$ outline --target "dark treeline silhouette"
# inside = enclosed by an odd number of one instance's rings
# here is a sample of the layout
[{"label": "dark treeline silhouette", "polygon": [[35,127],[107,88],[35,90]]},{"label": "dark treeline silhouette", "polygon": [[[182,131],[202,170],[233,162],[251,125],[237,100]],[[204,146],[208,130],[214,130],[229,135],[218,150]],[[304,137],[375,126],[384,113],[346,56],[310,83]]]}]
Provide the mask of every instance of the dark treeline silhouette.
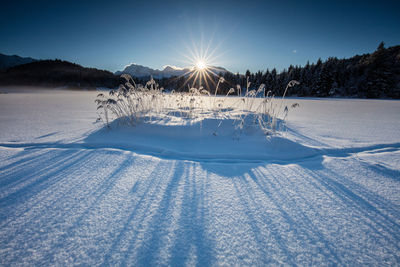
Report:
[{"label": "dark treeline silhouette", "polygon": [[80,88],[91,88],[102,87],[113,88],[124,82],[122,78],[108,71],[95,69],[96,68],[86,68],[76,64],[65,61],[57,60],[41,60],[12,67],[0,73],[0,84],[5,85],[23,85],[46,86],[64,86]]},{"label": "dark treeline silhouette", "polygon": [[[293,96],[341,97],[378,98],[400,98],[400,46],[385,48],[382,42],[374,53],[370,54],[358,55],[348,59],[339,59],[335,57],[331,57],[324,61],[319,59],[316,63],[307,63],[304,67],[296,66],[291,66],[279,73],[274,69],[252,73],[248,70],[245,75],[235,74],[228,72],[220,76],[224,78],[225,82],[220,85],[219,94],[226,94],[230,88],[236,89],[236,85],[240,85],[244,93],[246,89],[247,78],[251,82],[250,89],[255,89],[264,83],[266,87],[266,92],[270,91],[274,95],[281,97],[287,84],[290,80],[296,80],[301,83],[290,89],[286,95]],[[157,80],[161,87],[171,90],[188,91],[188,86],[200,87],[199,81],[195,82],[191,78],[188,82],[185,77],[173,77],[173,78]],[[213,77],[212,81],[208,81],[208,85],[203,81],[201,85],[213,94],[219,77]]]},{"label": "dark treeline silhouette", "polygon": [[[225,81],[219,85],[218,94],[226,94],[233,87],[236,91],[236,86],[240,84],[243,94],[246,90],[247,79],[250,83],[250,90],[258,88],[261,84],[265,84],[266,92],[271,91],[271,95],[282,96],[288,82],[295,79],[301,83],[293,87],[287,92],[287,96],[336,97],[384,98],[400,98],[400,46],[385,48],[383,41],[372,54],[357,55],[348,59],[339,59],[333,56],[324,61],[319,59],[316,63],[308,63],[304,66],[291,66],[279,73],[274,69],[252,73],[248,70],[244,75],[227,72],[223,74],[210,75],[211,79],[204,80],[200,83],[199,79],[184,77],[176,77],[156,79],[158,84],[168,90],[183,91],[188,91],[190,87],[203,87],[213,94],[218,81],[222,76]],[[56,60],[42,60],[12,67],[0,72],[0,85],[7,85],[70,86],[68,87],[89,88],[101,87],[114,88],[125,81],[111,72],[91,68],[87,68],[66,61]],[[145,84],[151,77],[134,78],[135,82]]]}]

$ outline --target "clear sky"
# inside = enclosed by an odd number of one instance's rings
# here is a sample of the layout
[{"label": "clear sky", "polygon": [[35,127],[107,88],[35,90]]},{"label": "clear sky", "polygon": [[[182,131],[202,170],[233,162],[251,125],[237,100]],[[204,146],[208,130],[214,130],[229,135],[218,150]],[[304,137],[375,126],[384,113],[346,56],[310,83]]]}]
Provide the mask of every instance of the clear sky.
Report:
[{"label": "clear sky", "polygon": [[234,72],[256,71],[276,67],[278,71],[291,65],[304,65],[307,61],[314,62],[319,58],[325,59],[331,56],[342,58],[374,51],[382,40],[387,46],[400,45],[400,1],[322,1],[250,1],[128,1],[16,1],[3,1],[0,10],[0,54],[14,54],[41,59],[63,59],[86,66],[116,71],[133,62],[153,68],[160,68],[168,64],[183,67],[188,64],[186,57],[190,56],[190,51],[205,51],[208,46],[208,54],[213,53],[213,63]]}]

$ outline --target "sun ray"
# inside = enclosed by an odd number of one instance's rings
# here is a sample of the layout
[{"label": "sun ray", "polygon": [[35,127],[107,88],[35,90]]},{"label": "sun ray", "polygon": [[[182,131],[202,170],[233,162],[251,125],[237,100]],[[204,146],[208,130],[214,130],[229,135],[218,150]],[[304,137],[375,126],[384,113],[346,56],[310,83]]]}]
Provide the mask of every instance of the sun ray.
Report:
[{"label": "sun ray", "polygon": [[[204,81],[206,85],[206,88],[205,89],[209,88],[209,82],[208,84],[209,81],[210,80],[205,78]],[[207,73],[205,73],[205,76],[207,76]]]},{"label": "sun ray", "polygon": [[209,55],[209,50],[211,47],[212,43],[214,39],[215,33],[215,31],[213,31],[211,38],[210,38],[208,43],[207,46],[206,51],[205,49],[204,55],[206,55],[206,58],[207,61],[211,60],[210,59],[208,55],[207,57],[208,54]]},{"label": "sun ray", "polygon": [[[188,67],[185,67],[186,71],[180,75],[173,79],[173,81],[177,81],[183,77],[185,86],[188,83],[194,87],[198,88],[203,87],[209,91],[212,90],[212,86],[216,86],[216,85],[221,69],[215,66],[221,66],[221,62],[218,62],[221,57],[221,53],[219,50],[222,44],[214,44],[215,31],[206,42],[203,34],[201,33],[198,42],[190,32],[189,42],[186,43],[187,39],[183,39],[183,44],[184,50],[180,50],[176,49],[176,53],[181,57],[174,60],[180,62]],[[180,83],[178,87],[182,87]]]},{"label": "sun ray", "polygon": [[[210,76],[208,72],[205,72],[205,76],[206,75],[208,79],[205,80],[212,82],[211,83],[214,85],[212,86],[216,86],[216,83],[215,83],[213,78]],[[208,83],[206,83],[207,85],[208,87]]]},{"label": "sun ray", "polygon": [[199,72],[195,72],[195,78],[194,78],[192,83],[192,87],[194,87],[197,80],[198,80]]}]

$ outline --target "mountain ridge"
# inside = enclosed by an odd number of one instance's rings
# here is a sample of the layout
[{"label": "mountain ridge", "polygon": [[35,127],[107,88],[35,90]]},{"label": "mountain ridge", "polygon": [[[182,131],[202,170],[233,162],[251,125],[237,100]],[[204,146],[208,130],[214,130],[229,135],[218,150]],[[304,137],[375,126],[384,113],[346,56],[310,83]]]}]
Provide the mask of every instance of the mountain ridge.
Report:
[{"label": "mountain ridge", "polygon": [[29,57],[23,57],[16,55],[7,55],[0,53],[0,71],[3,71],[7,69],[12,67],[29,63],[34,62],[39,60]]},{"label": "mountain ridge", "polygon": [[[156,79],[169,78],[176,76],[184,76],[188,75],[193,72],[193,68],[188,67],[182,68],[170,65],[166,65],[162,70],[157,69],[153,69],[136,63],[131,63],[125,67],[123,71],[117,71],[114,73],[115,75],[128,74],[133,77],[140,78],[149,77],[151,76]],[[216,67],[212,67],[214,73],[218,74],[220,73],[224,74],[230,71],[222,67]]]}]

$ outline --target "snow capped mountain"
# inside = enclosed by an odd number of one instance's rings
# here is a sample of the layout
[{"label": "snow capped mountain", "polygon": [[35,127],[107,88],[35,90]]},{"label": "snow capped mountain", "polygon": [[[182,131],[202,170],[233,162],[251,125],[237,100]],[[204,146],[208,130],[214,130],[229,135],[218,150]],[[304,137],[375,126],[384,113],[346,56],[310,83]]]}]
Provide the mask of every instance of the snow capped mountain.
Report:
[{"label": "snow capped mountain", "polygon": [[119,75],[126,73],[136,77],[140,77],[149,76],[154,74],[154,70],[150,68],[140,65],[133,63],[129,65],[125,67],[126,68],[122,71],[118,71],[114,74]]},{"label": "snow capped mountain", "polygon": [[164,66],[163,70],[149,68],[149,67],[144,66],[137,64],[133,63],[127,66],[126,66],[124,70],[122,71],[118,71],[114,74],[118,75],[125,74],[123,73],[129,74],[134,77],[145,77],[152,76],[159,79],[162,78],[168,78],[174,76],[180,76],[185,74],[185,73],[190,71],[190,69],[188,68],[180,68],[173,66],[169,66],[171,65]]},{"label": "snow capped mountain", "polygon": [[182,68],[170,65],[167,65],[162,68],[164,69],[160,71],[159,70],[155,70],[156,72],[159,71],[159,76],[161,76],[158,78],[168,78],[174,76],[180,76],[185,75],[185,74],[190,72],[191,71],[190,68]]},{"label": "snow capped mountain", "polygon": [[[175,76],[180,76],[190,74],[194,69],[189,67],[184,68],[176,67],[177,66],[168,65],[164,66],[162,70],[154,69],[144,66],[137,64],[133,63],[126,66],[124,70],[115,72],[116,75],[129,74],[133,77],[147,77],[152,76],[158,79],[165,78],[169,78]],[[222,73],[228,72],[227,70],[221,67],[212,67],[212,71],[217,74]]]}]

